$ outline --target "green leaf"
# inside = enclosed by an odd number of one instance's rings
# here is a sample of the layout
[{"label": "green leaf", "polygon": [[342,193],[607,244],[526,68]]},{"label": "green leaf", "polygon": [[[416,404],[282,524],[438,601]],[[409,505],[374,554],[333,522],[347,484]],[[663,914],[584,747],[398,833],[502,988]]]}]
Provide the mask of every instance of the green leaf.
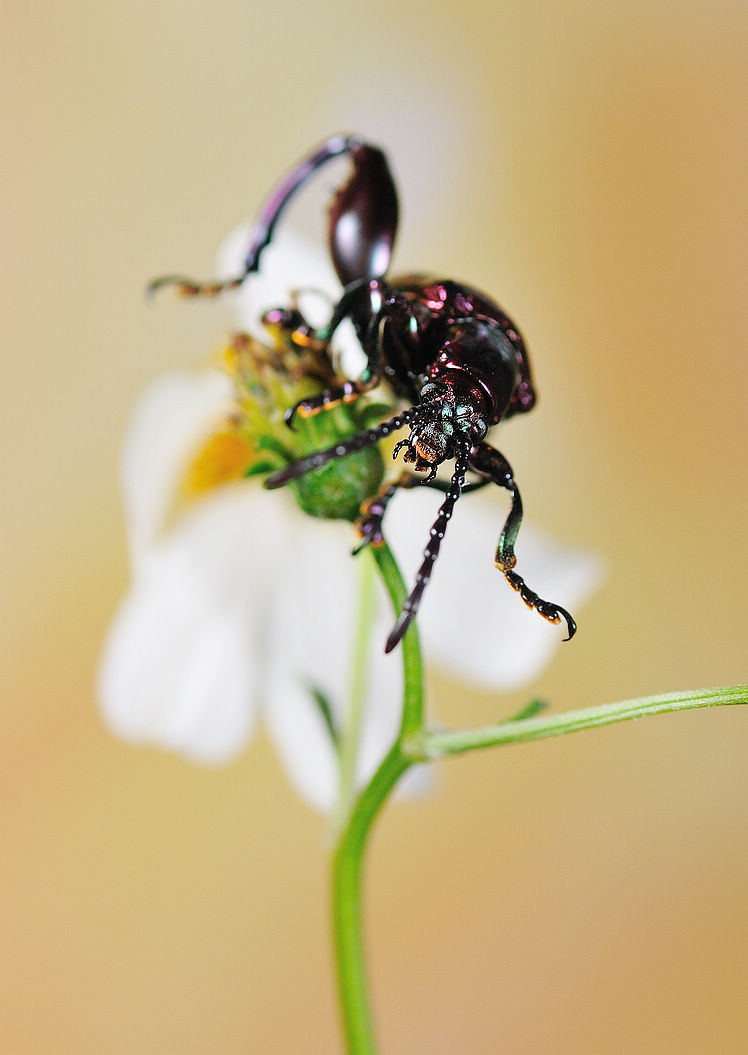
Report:
[{"label": "green leaf", "polygon": [[511,721],[521,721],[525,719],[532,718],[536,716],[548,708],[549,704],[545,701],[534,699],[525,704],[515,715],[506,720]]}]

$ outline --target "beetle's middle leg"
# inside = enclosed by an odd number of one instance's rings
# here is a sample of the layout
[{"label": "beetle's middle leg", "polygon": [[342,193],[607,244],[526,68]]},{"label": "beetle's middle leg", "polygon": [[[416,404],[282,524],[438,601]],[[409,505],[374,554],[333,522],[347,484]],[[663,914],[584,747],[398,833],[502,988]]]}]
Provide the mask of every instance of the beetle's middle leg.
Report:
[{"label": "beetle's middle leg", "polygon": [[377,493],[364,501],[360,508],[360,516],[355,523],[355,528],[361,539],[360,544],[353,550],[354,555],[358,553],[367,545],[378,547],[384,544],[383,525],[383,519],[390,502],[398,489],[407,489],[411,488],[420,482],[412,473],[404,472],[395,480],[388,484],[384,484]]},{"label": "beetle's middle leg", "polygon": [[470,460],[471,467],[508,491],[511,498],[511,508],[500,535],[495,556],[495,565],[504,575],[510,586],[517,592],[528,607],[535,610],[549,622],[558,623],[562,617],[567,624],[568,634],[566,640],[570,640],[576,632],[576,623],[569,612],[557,604],[544,600],[526,584],[523,578],[514,570],[517,560],[514,547],[522,521],[523,511],[521,497],[515,481],[511,467],[502,454],[486,443],[481,443],[472,453]]},{"label": "beetle's middle leg", "polygon": [[[355,523],[355,527],[362,540],[353,552],[354,556],[367,545],[380,546],[384,543],[383,520],[390,501],[398,490],[406,490],[423,486],[445,493],[449,490],[450,484],[438,479],[429,480],[404,470],[395,481],[383,485],[377,493],[363,502],[360,511],[361,515]],[[464,484],[461,489],[462,494],[479,489],[491,482],[487,476]]]}]

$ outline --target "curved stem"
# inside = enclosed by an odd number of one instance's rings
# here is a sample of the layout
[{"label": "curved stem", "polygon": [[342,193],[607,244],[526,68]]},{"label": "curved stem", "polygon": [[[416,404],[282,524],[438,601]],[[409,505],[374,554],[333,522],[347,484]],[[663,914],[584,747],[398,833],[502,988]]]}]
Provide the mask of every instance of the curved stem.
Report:
[{"label": "curved stem", "polygon": [[[339,989],[345,1033],[349,1055],[374,1055],[376,1050],[368,994],[361,921],[361,886],[363,854],[369,831],[381,807],[398,780],[414,761],[401,750],[403,736],[417,734],[423,722],[423,677],[420,647],[415,626],[411,626],[402,642],[404,681],[403,715],[399,735],[369,783],[360,793],[340,835],[333,859],[333,922]],[[387,545],[372,550],[395,611],[399,612],[407,593],[402,577]]]},{"label": "curved stem", "polygon": [[333,920],[339,989],[345,1034],[349,1055],[374,1055],[376,1049],[368,994],[361,921],[361,879],[363,850],[372,823],[387,795],[411,763],[402,753],[397,742],[382,762],[373,779],[359,798],[356,808],[336,850],[333,863]]}]

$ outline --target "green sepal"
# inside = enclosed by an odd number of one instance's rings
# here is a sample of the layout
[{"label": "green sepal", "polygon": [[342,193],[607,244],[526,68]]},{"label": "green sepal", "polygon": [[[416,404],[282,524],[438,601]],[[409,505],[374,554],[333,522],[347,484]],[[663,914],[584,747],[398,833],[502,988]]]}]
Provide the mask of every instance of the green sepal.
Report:
[{"label": "green sepal", "polygon": [[260,460],[255,462],[246,469],[244,473],[244,478],[251,478],[267,474],[274,471],[280,467],[278,464],[267,460]]},{"label": "green sepal", "polygon": [[[339,519],[353,521],[358,518],[362,502],[377,492],[384,476],[384,466],[378,446],[373,445],[340,458],[333,459],[320,467],[292,480],[290,485],[301,509],[309,515],[325,519]],[[331,447],[362,430],[353,417],[350,408],[341,405],[324,412],[299,420],[293,436],[301,456]]]},{"label": "green sepal", "polygon": [[294,456],[289,449],[273,436],[268,434],[264,434],[259,437],[255,443],[255,449],[259,451],[269,451],[278,455],[283,461],[284,465],[294,460]]}]

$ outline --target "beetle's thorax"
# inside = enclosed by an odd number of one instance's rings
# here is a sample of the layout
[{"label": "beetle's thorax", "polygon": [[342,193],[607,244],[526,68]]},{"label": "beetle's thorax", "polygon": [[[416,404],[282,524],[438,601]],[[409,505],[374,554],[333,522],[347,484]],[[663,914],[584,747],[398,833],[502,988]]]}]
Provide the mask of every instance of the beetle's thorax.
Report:
[{"label": "beetle's thorax", "polygon": [[460,392],[460,399],[481,407],[489,425],[494,424],[502,419],[510,403],[518,381],[519,365],[515,349],[499,324],[492,320],[472,318],[451,324],[446,330],[441,347],[428,371],[430,379],[444,381]]}]

